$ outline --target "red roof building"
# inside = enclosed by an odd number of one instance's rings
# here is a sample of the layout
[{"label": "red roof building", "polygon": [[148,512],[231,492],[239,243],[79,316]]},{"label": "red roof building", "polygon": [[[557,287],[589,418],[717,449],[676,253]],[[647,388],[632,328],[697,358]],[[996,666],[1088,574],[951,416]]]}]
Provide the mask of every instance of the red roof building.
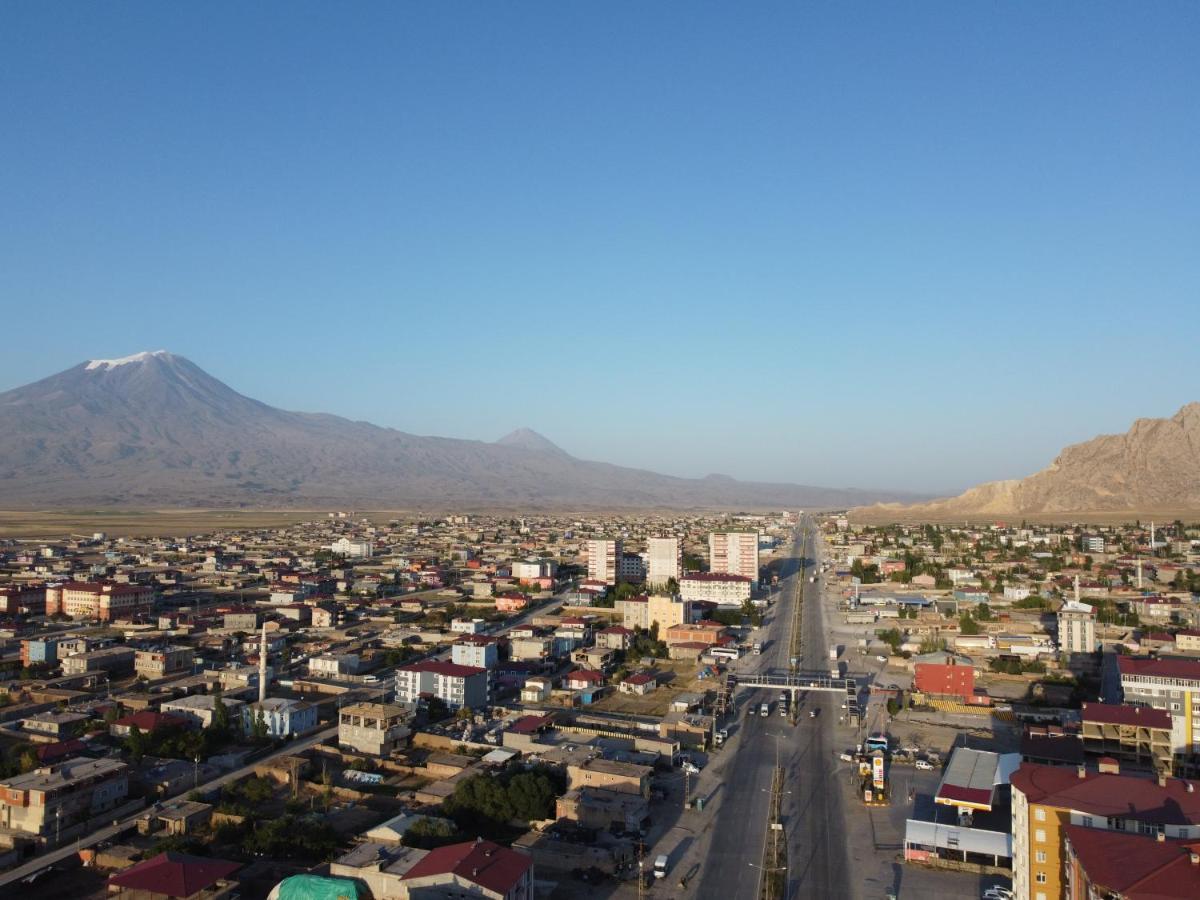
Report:
[{"label": "red roof building", "polygon": [[1091,829],[1069,824],[1066,829],[1066,864],[1073,897],[1114,896],[1127,900],[1179,900],[1200,897],[1200,841],[1159,840],[1151,836],[1104,829]]},{"label": "red roof building", "polygon": [[432,850],[406,873],[404,880],[411,893],[423,888],[440,889],[447,894],[469,891],[496,900],[533,900],[533,861],[528,855],[480,839],[473,842],[450,845]]},{"label": "red roof building", "polygon": [[172,851],[168,851],[137,864],[126,870],[109,878],[108,886],[149,894],[155,897],[190,898],[227,879],[241,867],[240,863],[217,859],[198,857]]},{"label": "red roof building", "polygon": [[924,663],[917,663],[915,667],[915,686],[917,691],[936,696],[951,696],[960,698],[965,701],[973,696],[975,691],[975,671],[972,665],[957,665],[952,662],[948,664]]}]

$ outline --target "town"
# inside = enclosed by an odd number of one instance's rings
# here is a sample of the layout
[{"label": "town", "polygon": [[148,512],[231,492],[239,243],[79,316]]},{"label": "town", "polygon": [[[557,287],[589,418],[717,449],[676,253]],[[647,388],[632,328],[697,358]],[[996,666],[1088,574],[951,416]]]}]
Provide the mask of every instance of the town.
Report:
[{"label": "town", "polygon": [[[450,517],[404,521],[338,511],[290,526],[166,538],[94,534],[59,540],[9,540],[1,547],[4,693],[0,695],[0,883],[81,896],[115,889],[161,893],[180,878],[193,896],[303,896],[327,882],[357,897],[483,896],[513,898],[679,894],[786,897],[790,882],[832,896],[858,872],[868,895],[907,889],[956,896],[1052,898],[1102,887],[1110,896],[1195,896],[1198,888],[1200,715],[1200,530],[1179,522],[1117,526],[876,526],[794,511],[766,515]],[[802,879],[788,860],[811,859]]]}]

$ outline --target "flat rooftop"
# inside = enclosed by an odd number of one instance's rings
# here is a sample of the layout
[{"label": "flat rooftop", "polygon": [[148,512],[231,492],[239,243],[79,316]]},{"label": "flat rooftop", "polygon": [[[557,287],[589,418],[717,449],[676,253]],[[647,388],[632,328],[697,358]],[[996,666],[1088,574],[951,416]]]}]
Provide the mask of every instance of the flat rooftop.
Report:
[{"label": "flat rooftop", "polygon": [[1021,764],[1020,754],[1003,754],[960,747],[955,750],[944,773],[935,796],[935,803],[981,810],[991,810],[994,800],[995,788],[999,785],[1008,783],[1010,774]]}]

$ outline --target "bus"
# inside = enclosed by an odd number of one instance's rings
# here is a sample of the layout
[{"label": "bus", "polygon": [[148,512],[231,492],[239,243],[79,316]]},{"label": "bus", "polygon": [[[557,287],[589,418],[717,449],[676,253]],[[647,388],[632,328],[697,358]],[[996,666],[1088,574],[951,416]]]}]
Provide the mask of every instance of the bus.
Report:
[{"label": "bus", "polygon": [[717,660],[735,661],[740,658],[740,650],[736,647],[713,647],[708,651],[708,655]]}]

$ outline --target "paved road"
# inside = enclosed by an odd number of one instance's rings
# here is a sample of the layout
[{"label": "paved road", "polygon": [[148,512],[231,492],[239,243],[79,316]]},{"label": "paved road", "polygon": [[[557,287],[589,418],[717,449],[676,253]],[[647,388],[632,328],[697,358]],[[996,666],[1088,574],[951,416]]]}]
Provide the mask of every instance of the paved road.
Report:
[{"label": "paved road", "polygon": [[[839,712],[841,697],[818,692],[799,696],[800,714],[797,726],[777,714],[778,696],[771,690],[743,690],[736,695],[735,756],[725,770],[724,791],[696,897],[717,900],[753,900],[759,895],[764,843],[771,836],[766,824],[772,772],[778,760],[786,772],[781,810],[788,850],[787,897],[848,897],[855,889],[849,874],[843,816],[830,734]],[[795,581],[809,574],[800,568],[802,561],[814,566],[818,551],[814,522],[806,516],[798,530],[790,559],[786,560],[778,599],[765,624],[768,643],[761,657],[750,657],[738,667],[742,673],[788,670]],[[804,605],[802,670],[819,671],[829,668],[821,607],[816,591],[810,589]],[[765,700],[773,705],[769,718],[746,714]],[[817,719],[807,714],[817,708]]]},{"label": "paved road", "polygon": [[[844,697],[814,691],[805,698],[796,735],[790,745],[793,749],[785,764],[786,780],[783,814],[788,843],[788,897],[850,897],[857,888],[857,879],[851,878],[846,847],[846,829],[840,789],[835,774],[836,764],[832,735]],[[817,671],[829,668],[823,608],[817,586],[806,584],[801,669]],[[819,546],[815,521],[807,517],[801,525],[805,532],[801,554],[813,570],[819,567]],[[817,719],[808,718],[807,712],[814,709],[818,711]]]}]

